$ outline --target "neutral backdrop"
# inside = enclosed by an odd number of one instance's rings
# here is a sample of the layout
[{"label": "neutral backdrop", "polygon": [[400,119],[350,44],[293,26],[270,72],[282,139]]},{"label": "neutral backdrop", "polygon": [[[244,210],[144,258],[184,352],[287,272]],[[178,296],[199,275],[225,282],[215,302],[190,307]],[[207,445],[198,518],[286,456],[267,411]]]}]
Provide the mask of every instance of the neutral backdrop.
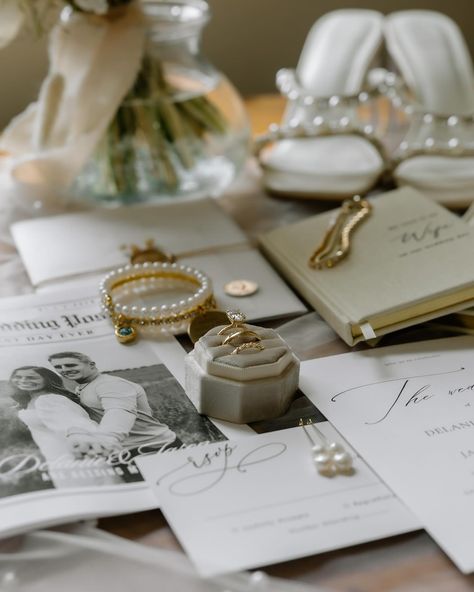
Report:
[{"label": "neutral backdrop", "polygon": [[274,87],[274,74],[279,68],[295,66],[306,35],[312,24],[322,15],[332,10],[347,8],[364,8],[377,10],[386,14],[397,10],[420,9],[441,11],[456,21],[461,28],[472,55],[474,54],[474,0],[367,0],[363,2],[355,0],[342,2],[335,0],[208,0],[213,13],[213,18],[204,34],[203,46],[211,58],[231,79],[245,95],[271,91]]},{"label": "neutral backdrop", "polygon": [[[209,0],[213,16],[203,34],[203,49],[209,59],[222,70],[245,96],[274,91],[274,76],[278,68],[295,66],[306,34],[317,18],[328,11],[343,8],[371,8],[385,13],[412,8],[437,10],[445,13],[455,20],[461,28],[472,55],[474,51],[474,0],[418,0],[415,4],[410,0],[378,0],[367,1],[363,4],[357,1],[340,2],[332,0]],[[35,39],[24,35],[0,53],[0,130],[14,114],[19,112],[35,97],[47,67],[46,43],[44,39]]]}]

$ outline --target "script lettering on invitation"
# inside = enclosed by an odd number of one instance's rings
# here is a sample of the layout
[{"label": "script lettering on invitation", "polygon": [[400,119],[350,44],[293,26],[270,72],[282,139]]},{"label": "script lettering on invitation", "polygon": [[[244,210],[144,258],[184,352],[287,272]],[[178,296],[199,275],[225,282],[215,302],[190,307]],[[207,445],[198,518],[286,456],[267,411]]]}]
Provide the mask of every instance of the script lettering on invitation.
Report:
[{"label": "script lettering on invitation", "polygon": [[390,225],[387,229],[389,239],[399,250],[398,257],[406,257],[420,252],[423,250],[432,249],[446,243],[460,239],[469,235],[468,229],[460,232],[457,225],[437,220],[440,216],[440,212],[433,212],[428,214],[405,220],[405,221]]},{"label": "script lettering on invitation", "polygon": [[284,454],[287,449],[286,444],[279,442],[270,442],[254,448],[240,456],[238,446],[226,443],[219,446],[211,452],[207,452],[201,455],[191,455],[187,457],[186,461],[170,471],[160,476],[156,481],[156,485],[161,485],[167,482],[169,492],[177,496],[193,496],[210,490],[220,483],[229,473],[234,472],[241,474],[247,473],[250,468],[275,459]]},{"label": "script lettering on invitation", "polygon": [[[349,388],[342,391],[332,396],[330,400],[334,403],[342,396],[351,393],[359,395],[371,394],[373,388],[383,385],[391,384],[394,388],[385,388],[384,393],[387,397],[387,405],[382,415],[370,420],[363,422],[367,425],[373,425],[378,424],[387,419],[394,409],[398,406],[408,407],[418,405],[430,400],[435,396],[446,395],[451,396],[468,392],[472,392],[474,385],[470,385],[454,386],[446,391],[435,391],[432,384],[428,379],[443,376],[450,374],[458,374],[466,370],[463,366],[457,369],[443,372],[405,377],[396,378],[374,382]],[[420,386],[412,384],[416,381],[419,381],[421,378],[424,383]],[[465,405],[470,407],[470,401]]]}]

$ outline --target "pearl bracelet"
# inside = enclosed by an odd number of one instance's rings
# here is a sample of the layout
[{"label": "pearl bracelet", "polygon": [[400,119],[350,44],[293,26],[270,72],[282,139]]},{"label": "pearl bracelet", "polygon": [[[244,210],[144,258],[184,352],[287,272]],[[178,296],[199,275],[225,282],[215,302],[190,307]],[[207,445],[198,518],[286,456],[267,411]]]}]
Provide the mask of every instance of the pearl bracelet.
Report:
[{"label": "pearl bracelet", "polygon": [[[100,284],[100,293],[103,306],[113,322],[118,342],[127,343],[134,341],[137,336],[137,326],[144,330],[154,328],[164,332],[177,333],[185,329],[190,320],[199,315],[216,307],[211,281],[206,274],[191,267],[175,263],[145,262],[122,267],[107,274]],[[124,303],[121,297],[143,294],[151,289],[155,291],[163,291],[169,287],[182,289],[186,291],[193,290],[191,295],[176,302],[154,306],[132,305]],[[135,284],[133,291],[129,284]]]}]

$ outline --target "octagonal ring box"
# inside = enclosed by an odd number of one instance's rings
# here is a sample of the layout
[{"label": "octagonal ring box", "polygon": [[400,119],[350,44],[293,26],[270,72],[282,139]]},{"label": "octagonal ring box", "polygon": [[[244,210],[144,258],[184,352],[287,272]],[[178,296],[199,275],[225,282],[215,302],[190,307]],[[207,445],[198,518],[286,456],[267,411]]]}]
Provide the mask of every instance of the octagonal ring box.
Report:
[{"label": "octagonal ring box", "polygon": [[246,325],[247,329],[256,333],[261,339],[260,343],[265,348],[261,351],[252,349],[233,354],[236,345],[221,345],[225,336],[217,334],[223,327],[215,327],[198,340],[193,351],[187,355],[185,362],[186,384],[186,391],[199,413],[234,423],[245,423],[277,417],[286,411],[298,387],[299,371],[299,361],[287,344],[274,330],[250,325]]}]

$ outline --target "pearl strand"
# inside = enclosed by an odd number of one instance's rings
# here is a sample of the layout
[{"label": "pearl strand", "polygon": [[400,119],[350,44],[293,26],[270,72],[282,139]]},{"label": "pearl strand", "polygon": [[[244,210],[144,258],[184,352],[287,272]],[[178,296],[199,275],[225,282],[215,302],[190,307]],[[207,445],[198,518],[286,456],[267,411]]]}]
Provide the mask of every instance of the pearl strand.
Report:
[{"label": "pearl strand", "polygon": [[[115,327],[115,333],[118,340],[123,343],[133,341],[136,337],[136,325],[142,328],[159,327],[163,331],[174,333],[181,331],[189,320],[206,310],[214,309],[215,305],[211,281],[206,274],[189,266],[173,263],[150,262],[129,264],[110,272],[105,276],[100,284],[99,289],[103,308],[109,315]],[[171,287],[177,286],[182,287],[183,283],[194,288],[192,295],[172,303],[152,306],[125,304],[117,294],[119,288],[123,288],[129,283],[138,282],[142,285],[138,292],[151,285],[156,286],[160,280],[162,289],[164,280],[168,281]],[[130,294],[125,289],[123,293]]]},{"label": "pearl strand", "polygon": [[295,69],[282,68],[276,73],[276,85],[281,94],[293,102],[298,102],[306,107],[313,106],[318,109],[326,109],[336,107],[354,107],[368,102],[376,97],[379,93],[378,88],[371,88],[365,89],[357,93],[349,95],[335,95],[324,97],[317,96],[302,87],[298,81]]}]

